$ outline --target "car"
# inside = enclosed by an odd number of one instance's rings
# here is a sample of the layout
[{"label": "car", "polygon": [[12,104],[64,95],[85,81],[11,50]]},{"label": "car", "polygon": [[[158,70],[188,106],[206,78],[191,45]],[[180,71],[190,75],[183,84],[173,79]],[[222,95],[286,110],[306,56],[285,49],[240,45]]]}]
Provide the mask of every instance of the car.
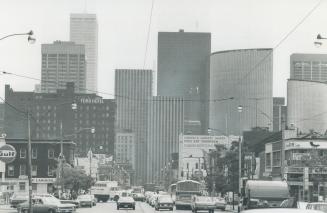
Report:
[{"label": "car", "polygon": [[59,201],[63,204],[71,204],[75,205],[75,208],[79,208],[80,204],[78,200],[61,200]]},{"label": "car", "polygon": [[145,197],[143,193],[133,193],[132,195],[135,201],[140,201],[144,202],[145,201]]},{"label": "car", "polygon": [[327,203],[319,202],[315,202],[311,203],[308,203],[306,207],[306,209],[313,210],[319,210],[324,212],[327,213]]},{"label": "car", "polygon": [[25,194],[14,193],[10,198],[9,200],[10,204],[11,207],[13,208],[17,208],[18,204],[26,202],[28,200],[28,196],[29,195]]},{"label": "car", "polygon": [[91,194],[90,196],[92,197],[92,201],[94,202],[92,202],[93,206],[96,206],[97,200],[94,195]]},{"label": "car", "polygon": [[87,206],[91,208],[92,208],[93,204],[93,199],[91,195],[86,194],[82,195],[79,195],[77,198],[78,203],[79,201],[80,207]]},{"label": "car", "polygon": [[[58,199],[54,197],[40,197],[34,196],[32,199],[32,204],[33,212],[37,212],[56,213],[71,213],[75,212],[75,205],[71,204],[62,204],[59,199]],[[17,206],[17,209],[18,213],[28,213],[29,211],[29,203],[27,200],[26,202],[22,203]]]},{"label": "car", "polygon": [[214,199],[212,197],[202,196],[194,196],[192,197],[191,206],[192,212],[197,213],[198,210],[208,210],[209,213],[213,213],[215,208],[216,208]]},{"label": "car", "polygon": [[226,200],[224,198],[220,197],[215,197],[214,199],[215,205],[215,209],[219,209],[224,211],[226,208]]},{"label": "car", "polygon": [[149,202],[150,206],[154,207],[155,205],[156,200],[159,195],[157,194],[153,194],[150,199]]},{"label": "car", "polygon": [[282,213],[323,213],[322,211],[314,210],[301,209],[291,208],[262,208],[258,209],[253,209],[241,211],[241,213],[277,213],[275,212]]},{"label": "car", "polygon": [[157,197],[155,205],[155,210],[157,211],[161,209],[168,209],[172,211],[174,206],[174,204],[172,198],[169,196],[161,196]]},{"label": "car", "polygon": [[134,210],[135,210],[135,199],[134,201],[133,197],[129,197],[131,196],[127,197],[120,197],[117,202],[117,210],[118,210],[122,208],[130,208]]}]

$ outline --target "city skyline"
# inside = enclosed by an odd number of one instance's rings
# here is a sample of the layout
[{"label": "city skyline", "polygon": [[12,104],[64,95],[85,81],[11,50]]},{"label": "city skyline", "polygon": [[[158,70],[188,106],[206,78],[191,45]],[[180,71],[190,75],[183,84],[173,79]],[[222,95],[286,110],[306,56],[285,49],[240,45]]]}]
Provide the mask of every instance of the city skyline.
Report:
[{"label": "city skyline", "polygon": [[[158,31],[170,31],[175,32],[182,28],[187,32],[212,32],[212,52],[224,50],[264,47],[276,47],[281,40],[285,37],[318,2],[296,1],[290,1],[286,3],[281,1],[276,1],[267,5],[255,0],[243,2],[239,1],[224,1],[217,3],[208,0],[202,3],[195,1],[178,1],[174,10],[167,10],[172,5],[172,1],[160,2],[154,2],[152,24],[150,28],[150,33],[147,57],[144,58],[147,38],[146,34],[149,23],[149,18],[151,6],[151,1],[143,0],[137,3],[125,0],[119,3],[108,3],[100,0],[93,4],[87,4],[87,12],[97,14],[99,25],[99,80],[99,91],[109,98],[113,98],[110,94],[114,94],[114,69],[119,67],[142,68],[145,60],[144,68],[156,70],[156,39]],[[1,19],[0,23],[5,26],[2,35],[23,31],[34,30],[37,41],[35,45],[27,45],[24,39],[14,38],[1,43],[1,50],[9,49],[17,54],[17,58],[5,51],[0,51],[0,56],[4,59],[0,69],[5,71],[39,78],[40,74],[40,44],[52,42],[56,40],[69,40],[69,14],[82,12],[85,7],[84,1],[75,1],[65,4],[55,4],[49,1],[42,2],[35,0],[33,5],[24,2],[12,1],[5,3],[3,8],[5,12],[0,15]],[[325,34],[320,27],[322,23],[327,22],[327,17],[322,15],[327,4],[321,4],[274,52],[274,96],[286,96],[286,80],[289,75],[289,55],[296,52],[321,53],[325,51],[325,47],[318,49],[313,45],[314,37],[319,33]],[[32,90],[38,82],[34,80],[28,80],[12,76],[2,75],[4,82],[9,83],[19,90]],[[23,17],[27,15],[24,19],[12,17],[13,9]],[[240,14],[234,18],[225,15],[232,11]],[[137,14],[137,18],[132,21],[136,23],[131,25],[130,18]],[[33,16],[29,16],[26,11],[34,10]],[[4,94],[4,85],[1,85],[0,94]],[[11,24],[5,23],[9,15]],[[169,15],[175,19],[164,19]],[[184,18],[176,18],[180,13]],[[251,13],[252,10],[260,11],[257,13]],[[130,36],[132,32],[136,33],[134,37]],[[17,60],[21,63],[11,63]],[[241,27],[234,29],[236,25]],[[258,17],[262,18],[259,23]]]}]

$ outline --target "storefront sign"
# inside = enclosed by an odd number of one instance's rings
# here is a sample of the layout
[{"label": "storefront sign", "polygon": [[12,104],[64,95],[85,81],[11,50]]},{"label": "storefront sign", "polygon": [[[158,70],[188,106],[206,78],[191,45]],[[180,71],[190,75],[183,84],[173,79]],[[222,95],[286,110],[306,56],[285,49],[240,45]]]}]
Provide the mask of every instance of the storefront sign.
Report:
[{"label": "storefront sign", "polygon": [[82,104],[103,104],[104,102],[102,98],[81,98],[80,101]]},{"label": "storefront sign", "polygon": [[14,147],[8,144],[1,146],[0,149],[0,160],[5,163],[10,163],[14,161],[16,157],[17,152],[16,151]]},{"label": "storefront sign", "polygon": [[[318,141],[312,140],[289,140],[285,142],[285,150],[296,149],[319,149],[327,149],[327,140],[323,141],[322,140]],[[316,147],[312,147],[312,143],[316,145],[318,146]]]},{"label": "storefront sign", "polygon": [[54,183],[56,179],[57,178],[32,178],[32,182],[35,183]]}]

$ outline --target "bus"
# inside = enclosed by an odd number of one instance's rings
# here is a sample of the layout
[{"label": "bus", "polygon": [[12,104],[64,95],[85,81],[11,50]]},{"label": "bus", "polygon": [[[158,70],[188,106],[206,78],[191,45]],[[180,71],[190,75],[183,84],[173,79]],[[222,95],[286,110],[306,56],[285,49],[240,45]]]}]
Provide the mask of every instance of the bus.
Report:
[{"label": "bus", "polygon": [[119,190],[118,183],[117,181],[97,181],[91,188],[91,192],[97,200],[98,201],[106,202],[110,199],[112,199],[115,193]]},{"label": "bus", "polygon": [[168,189],[168,192],[175,204],[176,198],[176,184],[171,184]]},{"label": "bus", "polygon": [[178,210],[184,208],[191,208],[191,204],[192,196],[195,195],[201,195],[201,186],[202,184],[200,182],[191,180],[181,180],[176,183],[176,198],[175,202],[176,210]]}]

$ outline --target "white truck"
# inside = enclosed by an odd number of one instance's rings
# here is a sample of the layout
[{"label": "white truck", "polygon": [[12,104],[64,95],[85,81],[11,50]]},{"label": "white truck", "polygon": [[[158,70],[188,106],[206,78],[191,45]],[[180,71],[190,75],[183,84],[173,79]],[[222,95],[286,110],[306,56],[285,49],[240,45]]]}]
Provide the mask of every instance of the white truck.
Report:
[{"label": "white truck", "polygon": [[99,201],[106,202],[110,199],[113,199],[113,197],[118,189],[119,191],[118,182],[116,181],[97,181],[91,188],[91,192],[97,200],[99,203]]},{"label": "white truck", "polygon": [[242,209],[269,208],[274,208],[279,207],[281,203],[285,200],[289,198],[289,190],[288,185],[286,181],[274,181],[254,180],[248,180],[246,184],[245,190],[245,194],[243,196]]}]

